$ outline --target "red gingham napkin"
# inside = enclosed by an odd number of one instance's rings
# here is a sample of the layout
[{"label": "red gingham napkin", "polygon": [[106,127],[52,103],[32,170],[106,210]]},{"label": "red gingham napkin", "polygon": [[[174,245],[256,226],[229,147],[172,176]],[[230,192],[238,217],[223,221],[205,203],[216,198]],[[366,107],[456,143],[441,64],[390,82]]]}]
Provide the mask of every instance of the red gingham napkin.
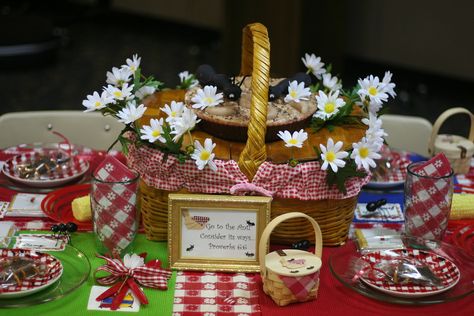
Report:
[{"label": "red gingham napkin", "polygon": [[253,274],[234,273],[192,272],[185,271],[177,273],[175,289],[173,311],[173,316],[256,316],[261,315],[258,299],[257,276]]},{"label": "red gingham napkin", "polygon": [[[447,226],[452,196],[452,178],[434,178],[412,177],[412,184],[407,193],[405,198],[406,226],[411,235],[422,237],[428,239],[442,239],[444,231]],[[449,175],[451,171],[450,163],[442,152],[428,161],[415,168],[414,173],[424,176],[440,177]]]},{"label": "red gingham napkin", "polygon": [[296,277],[279,275],[280,278],[286,286],[299,301],[303,301],[307,300],[308,295],[318,282],[319,278],[319,271],[305,276],[300,277]]},{"label": "red gingham napkin", "polygon": [[133,240],[138,227],[138,223],[136,213],[136,195],[138,182],[127,184],[111,184],[106,182],[129,181],[137,176],[123,164],[113,156],[107,156],[98,166],[94,173],[94,177],[106,183],[96,182],[92,192],[92,204],[94,211],[94,228],[99,238],[107,249],[108,249],[114,254],[119,254],[130,245]]}]

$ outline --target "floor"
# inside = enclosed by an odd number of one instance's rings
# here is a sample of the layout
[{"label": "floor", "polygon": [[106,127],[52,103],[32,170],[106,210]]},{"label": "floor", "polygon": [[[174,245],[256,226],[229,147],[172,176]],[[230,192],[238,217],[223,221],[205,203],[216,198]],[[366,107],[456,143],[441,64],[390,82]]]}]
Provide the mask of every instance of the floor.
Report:
[{"label": "floor", "polygon": [[[101,88],[105,83],[106,72],[114,66],[119,66],[135,53],[142,57],[142,72],[148,75],[152,74],[159,80],[165,82],[167,87],[174,87],[178,81],[178,72],[185,70],[193,71],[202,63],[211,63],[219,58],[221,43],[219,33],[155,19],[109,11],[106,5],[89,8],[78,6],[72,10],[70,6],[61,5],[62,1],[52,1],[57,4],[54,10],[37,5],[34,9],[44,18],[52,22],[54,31],[59,43],[54,54],[47,54],[38,59],[0,60],[0,93],[2,101],[0,114],[16,111],[58,109],[83,109],[82,100],[89,94]],[[471,96],[474,86],[474,82],[463,81],[417,72],[411,69],[401,69],[388,65],[378,65],[370,61],[354,60],[347,56],[342,77],[344,82],[356,82],[358,76],[373,73],[382,74],[387,67],[392,70],[397,87],[398,96],[390,105],[390,113],[422,116],[433,122],[447,107],[460,106],[474,109],[474,102]],[[0,45],[17,33],[32,36],[34,26],[10,21],[0,27]],[[450,122],[443,128],[443,132],[467,134],[469,124],[467,119],[460,118]]]}]

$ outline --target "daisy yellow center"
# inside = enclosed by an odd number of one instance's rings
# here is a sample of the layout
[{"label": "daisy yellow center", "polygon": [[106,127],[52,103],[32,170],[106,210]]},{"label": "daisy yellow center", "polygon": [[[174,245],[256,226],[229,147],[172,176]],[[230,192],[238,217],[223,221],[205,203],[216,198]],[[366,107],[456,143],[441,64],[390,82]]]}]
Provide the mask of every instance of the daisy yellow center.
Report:
[{"label": "daisy yellow center", "polygon": [[290,91],[290,95],[292,98],[296,98],[297,96],[297,92],[295,90],[291,90],[293,91]]},{"label": "daisy yellow center", "polygon": [[130,70],[134,72],[136,71],[136,67],[134,66],[130,66]]},{"label": "daisy yellow center", "polygon": [[155,130],[153,131],[152,131],[151,135],[156,138],[157,137],[159,137],[161,133],[159,132],[161,131]]},{"label": "daisy yellow center", "polygon": [[177,114],[176,111],[171,111],[170,116],[172,117],[176,117]]},{"label": "daisy yellow center", "polygon": [[359,156],[364,159],[365,158],[367,158],[369,154],[369,149],[367,147],[363,147],[359,149]]},{"label": "daisy yellow center", "polygon": [[372,86],[368,89],[369,94],[373,96],[375,96],[377,94],[377,90],[376,87]]},{"label": "daisy yellow center", "polygon": [[205,150],[204,150],[200,153],[199,157],[201,161],[202,160],[205,161],[209,159],[210,155],[210,152],[209,152]]},{"label": "daisy yellow center", "polygon": [[114,97],[118,98],[122,97],[122,92],[120,91],[116,91],[114,92],[113,93]]},{"label": "daisy yellow center", "polygon": [[324,109],[326,113],[333,113],[335,109],[335,104],[331,102],[327,103],[326,102]]},{"label": "daisy yellow center", "polygon": [[213,103],[214,99],[211,97],[206,97],[202,100],[206,103],[209,104]]},{"label": "daisy yellow center", "polygon": [[94,107],[100,107],[102,105],[100,101],[96,101],[94,105],[96,106]]},{"label": "daisy yellow center", "polygon": [[336,154],[332,151],[328,151],[326,154],[326,160],[329,162],[333,162],[336,158]]},{"label": "daisy yellow center", "polygon": [[287,142],[292,145],[296,145],[298,143],[297,139],[293,138],[292,138]]}]

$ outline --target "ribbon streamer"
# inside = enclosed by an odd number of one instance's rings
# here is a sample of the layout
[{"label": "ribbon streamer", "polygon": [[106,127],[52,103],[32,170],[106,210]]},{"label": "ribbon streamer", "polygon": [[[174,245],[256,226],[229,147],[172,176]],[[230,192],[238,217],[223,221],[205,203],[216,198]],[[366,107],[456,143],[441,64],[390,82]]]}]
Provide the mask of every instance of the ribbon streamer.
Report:
[{"label": "ribbon streamer", "polygon": [[[131,268],[127,267],[122,260],[110,258],[98,255],[96,256],[105,260],[106,264],[96,269],[95,273],[102,271],[110,273],[110,275],[96,278],[97,282],[102,285],[114,285],[98,296],[95,300],[100,301],[111,296],[115,296],[110,308],[112,310],[118,309],[123,298],[129,289],[136,295],[141,304],[148,305],[148,300],[143,292],[138,285],[139,284],[145,287],[167,290],[167,282],[172,275],[171,271],[161,268],[161,262],[158,260],[152,260],[143,265]],[[147,255],[143,253],[142,257],[144,258]]]}]

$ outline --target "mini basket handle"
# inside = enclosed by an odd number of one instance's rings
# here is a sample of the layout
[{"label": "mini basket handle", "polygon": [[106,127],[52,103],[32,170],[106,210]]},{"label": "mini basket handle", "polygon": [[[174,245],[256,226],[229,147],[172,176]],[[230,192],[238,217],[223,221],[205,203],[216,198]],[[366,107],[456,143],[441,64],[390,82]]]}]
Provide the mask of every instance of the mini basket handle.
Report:
[{"label": "mini basket handle", "polygon": [[243,30],[242,49],[241,72],[242,77],[252,75],[251,82],[252,93],[251,98],[250,116],[247,135],[248,136],[246,144],[239,158],[238,164],[241,171],[251,180],[254,176],[258,168],[266,159],[266,152],[265,141],[267,114],[270,65],[270,45],[267,30],[265,26],[259,23],[254,23],[246,26]]},{"label": "mini basket handle", "polygon": [[453,115],[458,114],[464,113],[469,115],[471,120],[470,129],[468,139],[474,143],[474,115],[468,110],[464,108],[460,107],[456,107],[447,110],[441,114],[435,122],[433,128],[429,143],[428,151],[432,156],[434,153],[434,144],[440,128],[447,119]]},{"label": "mini basket handle", "polygon": [[260,270],[262,277],[266,276],[265,256],[268,252],[268,243],[270,235],[274,229],[276,227],[282,222],[289,219],[302,217],[308,219],[311,223],[315,232],[315,254],[318,258],[322,258],[322,234],[319,226],[317,222],[311,217],[303,213],[299,212],[291,212],[279,216],[273,219],[265,228],[260,239],[259,246],[259,256]]}]

